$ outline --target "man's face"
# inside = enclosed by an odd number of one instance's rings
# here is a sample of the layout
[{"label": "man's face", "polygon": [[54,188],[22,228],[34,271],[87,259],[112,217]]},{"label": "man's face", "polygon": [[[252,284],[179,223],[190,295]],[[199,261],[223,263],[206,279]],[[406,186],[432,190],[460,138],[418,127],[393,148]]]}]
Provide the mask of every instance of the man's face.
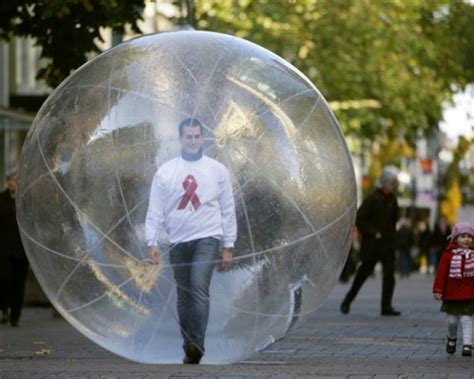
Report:
[{"label": "man's face", "polygon": [[201,133],[201,130],[199,126],[187,126],[183,128],[182,137],[181,135],[180,140],[183,152],[189,154],[197,154],[200,150],[203,144],[203,137]]},{"label": "man's face", "polygon": [[10,193],[15,193],[16,191],[16,186],[17,184],[16,177],[14,174],[7,179],[7,187]]}]

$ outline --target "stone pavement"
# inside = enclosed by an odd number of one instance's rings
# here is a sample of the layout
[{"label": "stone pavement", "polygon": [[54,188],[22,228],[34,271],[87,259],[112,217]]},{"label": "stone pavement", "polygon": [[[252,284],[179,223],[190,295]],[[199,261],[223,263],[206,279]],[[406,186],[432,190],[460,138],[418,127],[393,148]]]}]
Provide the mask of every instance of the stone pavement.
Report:
[{"label": "stone pavement", "polygon": [[53,318],[51,309],[37,308],[26,308],[19,328],[0,325],[0,378],[109,378],[228,379],[251,379],[370,378],[384,379],[401,378],[474,378],[474,358],[461,357],[459,350],[451,357],[445,353],[446,328],[443,314],[439,312],[440,303],[432,299],[431,291],[432,277],[417,274],[407,279],[397,279],[394,305],[403,312],[402,317],[381,317],[379,308],[381,283],[378,277],[370,278],[353,304],[349,315],[342,315],[339,311],[339,303],[350,284],[338,284],[322,307],[304,324],[263,352],[257,353],[246,361],[231,365],[150,365],[135,363],[109,353],[82,336],[63,320]]}]

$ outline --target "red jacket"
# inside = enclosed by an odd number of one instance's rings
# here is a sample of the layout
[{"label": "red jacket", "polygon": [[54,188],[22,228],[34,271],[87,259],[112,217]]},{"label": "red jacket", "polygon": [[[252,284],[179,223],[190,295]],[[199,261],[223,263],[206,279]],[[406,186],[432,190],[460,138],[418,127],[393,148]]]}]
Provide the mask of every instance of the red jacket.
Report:
[{"label": "red jacket", "polygon": [[[454,243],[450,243],[445,251],[442,253],[437,272],[433,286],[433,293],[442,293],[443,295],[442,299],[449,301],[474,300],[474,277],[463,277],[460,279],[450,278],[449,273],[451,260],[453,256],[452,249],[459,247]],[[464,255],[462,260],[462,267],[464,267]]]}]

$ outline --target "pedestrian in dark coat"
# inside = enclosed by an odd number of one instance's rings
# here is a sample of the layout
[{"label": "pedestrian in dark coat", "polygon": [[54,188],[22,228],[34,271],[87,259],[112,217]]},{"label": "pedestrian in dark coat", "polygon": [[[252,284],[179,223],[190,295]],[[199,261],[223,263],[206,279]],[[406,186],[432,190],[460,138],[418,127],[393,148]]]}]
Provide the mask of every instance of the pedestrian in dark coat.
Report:
[{"label": "pedestrian in dark coat", "polygon": [[396,239],[396,244],[398,253],[399,263],[399,269],[401,277],[407,277],[410,275],[412,268],[412,259],[411,252],[414,245],[415,239],[411,221],[408,217],[403,218],[401,226],[397,232]]},{"label": "pedestrian in dark coat", "polygon": [[431,237],[431,232],[429,228],[428,222],[425,220],[421,220],[417,223],[415,236],[416,244],[418,250],[418,254],[419,272],[425,274],[429,272],[428,262],[429,256],[429,248]]},{"label": "pedestrian in dark coat", "polygon": [[455,225],[451,234],[451,241],[448,245],[447,249],[442,253],[439,265],[433,286],[433,292],[436,300],[444,300],[440,311],[447,312],[448,330],[448,334],[446,348],[447,353],[452,354],[456,351],[456,346],[458,323],[461,322],[463,335],[463,343],[462,356],[472,356],[472,341],[474,306],[474,250],[470,249],[474,236],[474,229],[468,222],[460,222]]},{"label": "pedestrian in dark coat", "polygon": [[7,176],[7,190],[0,193],[0,275],[0,300],[3,313],[3,320],[7,321],[8,310],[10,311],[9,318],[12,326],[18,326],[19,321],[23,305],[25,286],[28,269],[28,261],[25,254],[21,240],[16,217],[15,201],[16,191],[16,173],[9,173]]},{"label": "pedestrian in dark coat", "polygon": [[367,278],[371,275],[376,264],[380,261],[383,269],[383,277],[381,307],[381,314],[385,316],[396,316],[401,314],[392,307],[392,299],[395,286],[395,251],[396,225],[398,218],[398,203],[395,193],[398,185],[397,170],[393,167],[385,167],[380,177],[375,190],[364,200],[357,212],[356,224],[361,236],[360,258],[361,262],[351,287],[340,306],[341,313],[345,314],[349,313],[351,303],[354,299]]}]

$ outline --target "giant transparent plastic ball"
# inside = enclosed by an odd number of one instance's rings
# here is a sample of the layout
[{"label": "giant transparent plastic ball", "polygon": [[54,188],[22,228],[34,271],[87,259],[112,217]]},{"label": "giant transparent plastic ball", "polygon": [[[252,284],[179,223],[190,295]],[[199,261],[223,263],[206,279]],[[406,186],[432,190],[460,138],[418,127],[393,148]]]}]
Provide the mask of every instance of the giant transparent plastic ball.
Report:
[{"label": "giant transparent plastic ball", "polygon": [[230,171],[236,205],[238,228],[234,262],[230,271],[213,273],[210,291],[211,310],[202,363],[226,363],[242,360],[283,336],[293,325],[318,308],[334,287],[349,251],[356,208],[356,190],[352,161],[338,124],[321,94],[301,73],[284,60],[263,48],[241,39],[216,33],[183,31],[141,37],[121,44],[100,55],[77,70],[52,93],[39,112],[25,142],[20,163],[17,207],[20,229],[29,260],[44,291],[63,317],[87,337],[108,350],[135,361],[151,363],[179,363],[183,356],[176,306],[176,287],[167,253],[162,268],[148,264],[144,225],[153,175],[160,165],[180,153],[177,126],[181,120],[194,115],[205,127],[205,154],[222,162]]}]

